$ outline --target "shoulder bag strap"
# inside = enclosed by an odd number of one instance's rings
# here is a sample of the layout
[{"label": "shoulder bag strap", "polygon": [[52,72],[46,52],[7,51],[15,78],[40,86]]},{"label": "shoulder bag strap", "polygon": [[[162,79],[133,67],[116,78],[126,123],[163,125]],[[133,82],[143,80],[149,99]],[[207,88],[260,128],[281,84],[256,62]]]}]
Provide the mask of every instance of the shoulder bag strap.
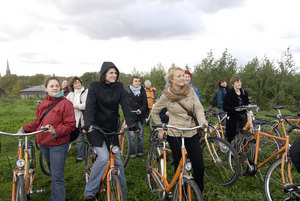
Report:
[{"label": "shoulder bag strap", "polygon": [[50,111],[61,101],[64,100],[62,99],[64,98],[60,99],[57,101],[52,105],[51,104],[51,108],[50,106],[47,111],[44,113],[40,119],[40,123]]},{"label": "shoulder bag strap", "polygon": [[188,115],[192,117],[195,121],[196,123],[197,121],[198,120],[194,117],[193,112],[188,110],[183,104],[178,101],[176,102],[186,111]]},{"label": "shoulder bag strap", "polygon": [[79,99],[80,97],[80,104],[82,104],[82,102],[81,97],[84,92],[85,92],[86,88],[81,92]]}]

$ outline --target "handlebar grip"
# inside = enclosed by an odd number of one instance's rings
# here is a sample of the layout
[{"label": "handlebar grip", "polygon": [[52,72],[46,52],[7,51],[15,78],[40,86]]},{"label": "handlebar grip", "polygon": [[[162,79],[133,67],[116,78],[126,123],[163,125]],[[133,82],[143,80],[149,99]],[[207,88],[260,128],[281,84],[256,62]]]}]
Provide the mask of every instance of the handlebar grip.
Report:
[{"label": "handlebar grip", "polygon": [[265,116],[269,117],[278,118],[277,115],[266,114]]}]

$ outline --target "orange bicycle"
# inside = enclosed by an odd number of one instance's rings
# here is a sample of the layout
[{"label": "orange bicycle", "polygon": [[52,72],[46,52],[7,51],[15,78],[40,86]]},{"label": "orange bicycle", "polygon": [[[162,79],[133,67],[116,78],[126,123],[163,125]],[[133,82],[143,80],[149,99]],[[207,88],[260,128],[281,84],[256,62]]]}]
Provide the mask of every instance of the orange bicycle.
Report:
[{"label": "orange bicycle", "polygon": [[[118,170],[115,167],[115,154],[119,152],[120,150],[118,146],[112,144],[113,140],[109,137],[111,136],[124,134],[127,130],[127,126],[122,132],[119,133],[115,132],[108,132],[96,126],[91,126],[90,131],[94,130],[98,130],[109,138],[110,142],[111,142],[109,150],[109,158],[107,166],[103,176],[102,176],[100,187],[99,193],[103,192],[107,193],[105,199],[108,201],[125,201],[125,194],[122,187],[118,174]],[[98,156],[96,152],[88,141],[87,139],[86,141],[85,172],[86,182],[89,180],[90,176],[91,169],[97,157],[101,157],[102,156]]]},{"label": "orange bicycle", "polygon": [[164,129],[171,128],[176,129],[181,131],[181,143],[182,141],[181,149],[182,157],[178,166],[175,174],[169,184],[167,173],[167,155],[166,142],[165,138],[162,142],[159,140],[153,140],[148,151],[147,166],[147,181],[150,188],[152,192],[156,192],[160,200],[164,200],[166,196],[171,196],[171,189],[175,186],[174,194],[172,196],[172,200],[189,201],[197,200],[198,201],[202,201],[203,199],[201,192],[199,188],[193,178],[189,173],[193,165],[186,159],[186,152],[184,140],[185,139],[184,132],[187,131],[195,130],[199,128],[203,128],[203,125],[191,128],[179,128],[171,125],[159,124],[153,124],[153,127],[157,129],[160,128]]},{"label": "orange bicycle", "polygon": [[[33,182],[35,178],[36,174],[36,165],[34,140],[28,140],[28,136],[35,135],[39,133],[44,132],[46,129],[42,127],[41,130],[35,132],[29,133],[15,134],[3,132],[0,132],[1,135],[11,136],[18,137],[18,147],[16,167],[13,171],[13,175],[12,196],[12,201],[26,201],[30,198],[32,193],[41,193],[45,191],[44,189],[33,190]],[[24,138],[24,144],[23,141],[23,136]]]}]

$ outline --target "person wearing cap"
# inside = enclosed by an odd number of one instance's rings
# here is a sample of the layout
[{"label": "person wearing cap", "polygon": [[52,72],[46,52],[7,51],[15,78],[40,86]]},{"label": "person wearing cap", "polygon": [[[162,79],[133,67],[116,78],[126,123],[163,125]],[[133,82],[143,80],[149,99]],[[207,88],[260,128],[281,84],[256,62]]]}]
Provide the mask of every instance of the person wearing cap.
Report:
[{"label": "person wearing cap", "polygon": [[200,102],[200,96],[198,88],[195,87],[191,81],[192,77],[192,73],[190,71],[186,70],[184,71],[185,75],[185,84],[190,84],[191,86],[194,90]]},{"label": "person wearing cap", "polygon": [[[112,131],[117,131],[119,123],[119,106],[120,104],[129,129],[138,132],[138,128],[134,122],[134,118],[131,111],[130,112],[128,95],[122,83],[117,81],[120,73],[117,67],[111,62],[104,62],[100,71],[100,81],[96,81],[91,83],[88,89],[88,92],[84,116],[84,122],[83,133],[89,130],[90,126],[95,125],[105,130]],[[84,201],[91,201],[96,200],[96,195],[99,191],[101,179],[106,169],[109,157],[109,151],[108,149],[110,145],[104,134],[97,130],[93,130],[87,134],[87,139],[92,145],[98,156],[91,169],[90,177],[85,187],[84,196]],[[124,166],[120,156],[120,151],[115,156],[115,166],[119,173],[119,176],[124,192],[127,192],[126,180],[124,170]],[[118,136],[114,136],[113,140],[115,144],[119,145]]]}]

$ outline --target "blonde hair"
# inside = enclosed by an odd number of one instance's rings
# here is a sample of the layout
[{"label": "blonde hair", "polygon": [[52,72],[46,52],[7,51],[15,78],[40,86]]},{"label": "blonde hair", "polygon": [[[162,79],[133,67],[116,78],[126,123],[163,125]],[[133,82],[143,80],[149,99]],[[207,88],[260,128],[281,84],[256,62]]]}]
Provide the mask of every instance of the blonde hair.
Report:
[{"label": "blonde hair", "polygon": [[172,84],[171,80],[172,80],[174,76],[174,72],[177,70],[179,70],[183,72],[185,71],[180,67],[175,66],[170,68],[169,68],[166,76],[165,77],[166,82],[168,82],[171,86]]}]

